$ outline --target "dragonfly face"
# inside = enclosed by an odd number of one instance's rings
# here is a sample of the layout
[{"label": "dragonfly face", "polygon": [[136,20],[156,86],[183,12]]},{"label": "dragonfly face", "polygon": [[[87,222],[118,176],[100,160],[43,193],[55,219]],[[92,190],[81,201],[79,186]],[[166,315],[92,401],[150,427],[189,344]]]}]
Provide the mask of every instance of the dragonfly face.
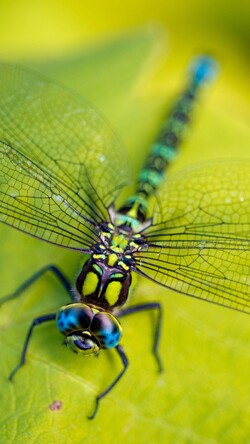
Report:
[{"label": "dragonfly face", "polygon": [[62,334],[65,335],[65,344],[75,352],[84,355],[97,354],[100,349],[105,349],[112,348],[118,345],[122,335],[120,325],[117,319],[112,314],[100,311],[82,303],[74,303],[69,305],[62,307],[57,314],[56,323],[57,327]]}]

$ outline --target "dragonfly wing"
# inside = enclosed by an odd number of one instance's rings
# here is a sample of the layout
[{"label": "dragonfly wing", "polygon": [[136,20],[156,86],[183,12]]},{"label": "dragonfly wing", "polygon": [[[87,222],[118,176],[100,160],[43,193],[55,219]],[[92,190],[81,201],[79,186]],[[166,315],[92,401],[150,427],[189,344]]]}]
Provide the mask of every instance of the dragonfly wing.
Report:
[{"label": "dragonfly wing", "polygon": [[97,235],[92,224],[86,217],[82,216],[82,206],[79,197],[75,198],[74,194],[59,185],[49,173],[45,171],[35,163],[18,151],[0,141],[0,221],[49,242],[69,248],[82,250],[90,247],[96,241]]},{"label": "dragonfly wing", "polygon": [[[129,180],[129,175],[125,160],[126,156],[117,138],[109,126],[96,110],[70,92],[45,78],[30,71],[15,66],[2,64],[0,68],[0,131],[1,153],[5,160],[0,167],[1,179],[0,186],[3,187],[2,210],[4,222],[44,239],[71,248],[76,248],[75,242],[69,242],[67,224],[72,216],[83,235],[94,229],[95,225],[109,219],[108,208],[115,200],[120,190]],[[43,224],[48,219],[59,218],[67,211],[65,222],[65,238],[61,227],[60,234],[55,236],[52,226]],[[29,196],[28,203],[22,197],[22,206],[26,221],[31,213],[32,223],[23,223],[20,214],[20,196]],[[52,213],[52,207],[47,203],[48,195],[58,196],[56,213]],[[7,177],[13,195],[13,187],[18,189],[19,199],[13,197],[6,186]],[[25,163],[30,162],[31,168],[25,168]],[[45,184],[47,196],[44,200]],[[8,214],[5,212],[8,205]]]},{"label": "dragonfly wing", "polygon": [[224,306],[250,313],[250,162],[236,161],[210,163],[202,166],[190,168],[166,182],[159,192],[158,199],[159,204],[154,209],[152,226],[147,229],[145,236],[148,247],[137,254],[137,271],[162,285],[194,297],[205,300]]}]

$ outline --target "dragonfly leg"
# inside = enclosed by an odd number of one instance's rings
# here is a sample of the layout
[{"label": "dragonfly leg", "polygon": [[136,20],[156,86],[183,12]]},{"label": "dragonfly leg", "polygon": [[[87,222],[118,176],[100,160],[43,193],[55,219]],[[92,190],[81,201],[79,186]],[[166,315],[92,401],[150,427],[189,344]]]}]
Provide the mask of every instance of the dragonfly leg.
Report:
[{"label": "dragonfly leg", "polygon": [[100,395],[96,397],[95,407],[93,412],[89,417],[88,415],[88,419],[94,419],[97,413],[99,406],[100,400],[106,396],[114,387],[122,377],[126,370],[129,364],[128,359],[121,345],[119,345],[115,347],[115,348],[121,359],[123,365],[123,369],[121,371],[118,375],[106,390],[103,391]]},{"label": "dragonfly leg", "polygon": [[4,297],[0,299],[0,305],[11,300],[16,298],[17,297],[25,290],[29,287],[42,276],[47,272],[49,271],[53,273],[58,279],[61,283],[72,299],[73,299],[73,297],[71,291],[71,286],[68,280],[58,267],[52,264],[51,264],[42,268],[36,272],[24,282],[11,294]]},{"label": "dragonfly leg", "polygon": [[27,333],[22,352],[21,357],[19,364],[15,367],[9,376],[9,380],[12,381],[14,376],[21,367],[25,364],[27,351],[28,347],[31,337],[34,327],[41,324],[45,322],[51,321],[56,319],[56,315],[54,312],[53,314],[49,314],[47,315],[41,316],[33,320]]},{"label": "dragonfly leg", "polygon": [[156,310],[157,314],[157,323],[154,335],[153,349],[153,353],[155,357],[158,367],[159,372],[163,371],[163,367],[161,359],[158,351],[159,345],[162,326],[163,312],[161,304],[157,302],[153,302],[151,303],[147,303],[136,305],[120,311],[117,316],[119,318],[125,316],[143,311],[150,310]]}]

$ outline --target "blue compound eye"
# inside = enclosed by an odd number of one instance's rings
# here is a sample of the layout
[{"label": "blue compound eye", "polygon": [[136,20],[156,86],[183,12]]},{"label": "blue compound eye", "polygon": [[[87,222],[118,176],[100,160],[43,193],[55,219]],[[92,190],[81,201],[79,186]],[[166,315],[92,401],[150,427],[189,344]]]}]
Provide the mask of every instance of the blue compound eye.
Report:
[{"label": "blue compound eye", "polygon": [[111,314],[106,312],[102,312],[95,315],[92,321],[90,328],[91,331],[99,341],[101,348],[106,349],[115,347],[119,344],[122,334],[122,330],[120,324],[116,318]]},{"label": "blue compound eye", "polygon": [[66,345],[73,351],[79,354],[85,355],[89,355],[96,354],[100,351],[100,346],[97,339],[89,332],[74,332],[65,337],[65,341]]},{"label": "blue compound eye", "polygon": [[57,314],[56,323],[58,329],[61,333],[66,335],[74,332],[88,329],[94,314],[90,307],[84,304],[80,303],[73,303],[68,305],[61,308]]}]

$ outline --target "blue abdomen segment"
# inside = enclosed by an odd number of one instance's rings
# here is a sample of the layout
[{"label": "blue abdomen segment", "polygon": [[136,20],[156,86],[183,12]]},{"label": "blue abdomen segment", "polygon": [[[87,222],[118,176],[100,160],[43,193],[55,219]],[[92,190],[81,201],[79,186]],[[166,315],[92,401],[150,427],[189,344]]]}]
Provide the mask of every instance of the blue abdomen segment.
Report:
[{"label": "blue abdomen segment", "polygon": [[215,59],[209,56],[199,56],[194,59],[190,65],[190,72],[194,82],[197,86],[204,82],[208,81],[212,81],[216,78],[218,71],[218,64],[215,60]]}]

